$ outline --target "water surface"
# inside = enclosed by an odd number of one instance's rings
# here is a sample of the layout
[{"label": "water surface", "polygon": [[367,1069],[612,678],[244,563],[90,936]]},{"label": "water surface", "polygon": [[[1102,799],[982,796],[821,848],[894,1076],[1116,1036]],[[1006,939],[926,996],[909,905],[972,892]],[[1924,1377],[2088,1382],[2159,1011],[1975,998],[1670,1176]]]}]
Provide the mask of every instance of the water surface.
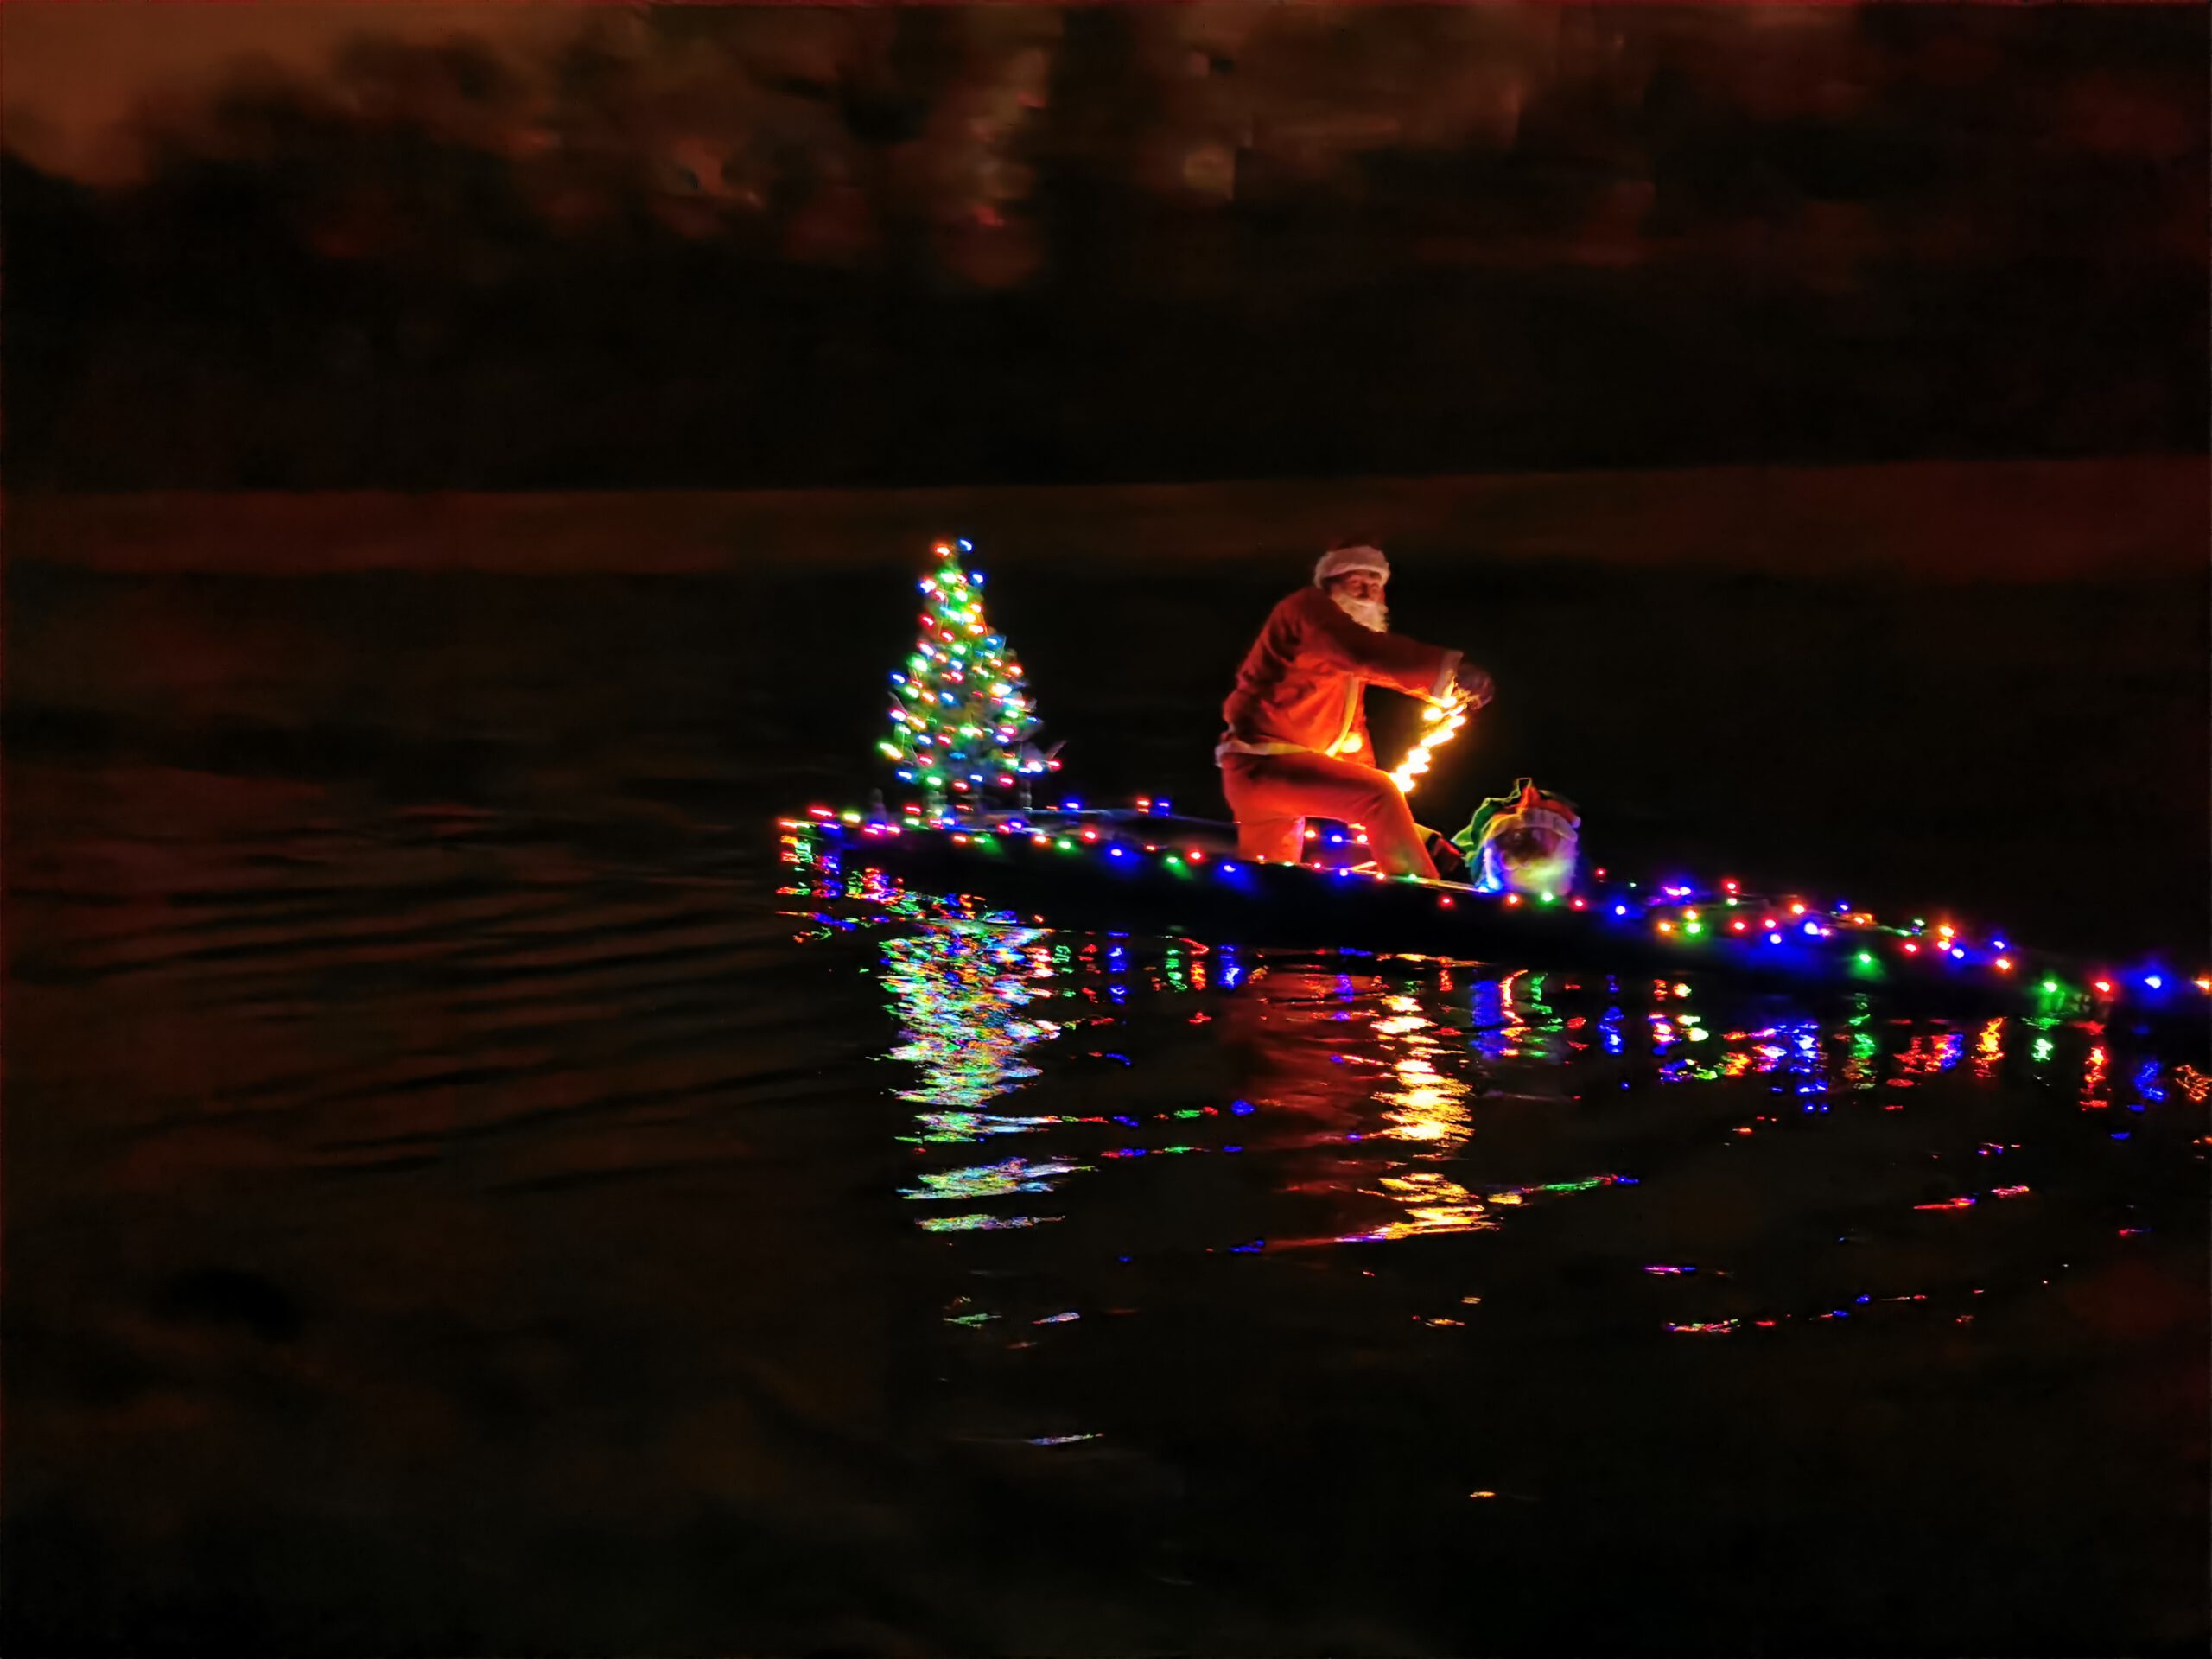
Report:
[{"label": "water surface", "polygon": [[[2198,1652],[2204,1625],[2207,1054],[2089,1026],[1906,1019],[1876,1001],[1799,1004],[1712,985],[1050,930],[847,868],[785,862],[772,817],[846,783],[899,613],[805,584],[384,577],[247,582],[10,573],[5,1566],[8,1651],[1608,1652]],[[1851,793],[1694,662],[1670,685],[1669,720],[1618,738],[1553,704],[1471,752],[1466,785],[1567,725],[1586,807],[1615,845],[1763,849]],[[1153,677],[1073,672],[1112,657],[1090,634],[1137,601],[1102,588],[1096,603],[1009,627],[1094,777],[1185,769],[1221,595],[1158,614],[1184,651]],[[2044,766],[2123,768],[2179,730],[2186,662],[2153,653],[2073,685],[2086,711],[1962,697],[1904,765],[2022,791]],[[1929,798],[1881,846],[1859,820],[1807,841],[1809,874],[1914,892],[2061,861],[2068,819],[2034,814],[1981,856],[1994,805]],[[1771,652],[1766,703],[1833,709],[1827,753],[1887,753],[1897,698],[2061,635],[2016,594],[1937,671],[1901,656],[1863,700],[1821,701],[1852,646]],[[2180,928],[2171,904],[2014,882],[2011,912],[2145,949]],[[1541,683],[1564,597],[1545,588],[1483,596],[1523,687]],[[1626,626],[1571,658],[1594,698],[1656,664]],[[1726,728],[1763,758],[1698,791],[1653,785]],[[2176,825],[2120,813],[2110,835],[2177,888],[2197,877],[2155,851]],[[2166,613],[2112,597],[2072,607],[2115,637],[2170,639]],[[1735,588],[1729,625],[1796,626],[1805,599]],[[1863,636],[1910,625],[1862,593]]]}]

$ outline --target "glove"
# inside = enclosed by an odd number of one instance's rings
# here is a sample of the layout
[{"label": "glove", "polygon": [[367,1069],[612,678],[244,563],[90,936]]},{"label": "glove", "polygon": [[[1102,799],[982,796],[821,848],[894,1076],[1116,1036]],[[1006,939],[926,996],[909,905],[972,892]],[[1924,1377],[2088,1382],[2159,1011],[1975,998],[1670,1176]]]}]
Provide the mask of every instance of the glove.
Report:
[{"label": "glove", "polygon": [[1456,672],[1452,690],[1453,700],[1461,702],[1471,709],[1482,708],[1493,699],[1495,690],[1491,677],[1485,671],[1464,663]]}]

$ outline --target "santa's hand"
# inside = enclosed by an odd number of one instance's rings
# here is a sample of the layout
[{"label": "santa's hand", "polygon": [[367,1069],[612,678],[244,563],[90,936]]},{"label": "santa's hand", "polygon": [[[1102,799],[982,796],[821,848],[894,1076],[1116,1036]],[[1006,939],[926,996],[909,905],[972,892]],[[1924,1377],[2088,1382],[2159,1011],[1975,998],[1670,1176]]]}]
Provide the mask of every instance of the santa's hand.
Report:
[{"label": "santa's hand", "polygon": [[1484,671],[1470,666],[1463,666],[1457,671],[1451,693],[1451,700],[1457,706],[1471,709],[1482,708],[1493,699],[1495,688],[1491,677]]}]

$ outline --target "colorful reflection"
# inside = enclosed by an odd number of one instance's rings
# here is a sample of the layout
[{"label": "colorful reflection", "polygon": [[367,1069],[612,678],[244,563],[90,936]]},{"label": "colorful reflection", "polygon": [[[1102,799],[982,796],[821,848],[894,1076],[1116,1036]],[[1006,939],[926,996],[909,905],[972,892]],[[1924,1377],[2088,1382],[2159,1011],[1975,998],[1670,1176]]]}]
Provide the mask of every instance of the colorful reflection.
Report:
[{"label": "colorful reflection", "polygon": [[1038,930],[996,929],[976,923],[947,922],[884,943],[881,977],[901,1021],[903,1040],[888,1056],[920,1068],[918,1083],[893,1091],[901,1098],[941,1109],[922,1115],[920,1138],[934,1141],[965,1141],[1040,1127],[1039,1120],[1002,1116],[982,1109],[989,1103],[1039,1072],[1020,1057],[1029,1046],[1058,1034],[1059,1026],[1027,1013],[1045,991],[1031,984],[1053,976],[1051,952]]},{"label": "colorful reflection", "polygon": [[[2212,1077],[2120,1031],[2050,1015],[1900,1019],[1864,990],[1821,1007],[1680,981],[1547,973],[1422,958],[1244,950],[1197,940],[1047,931],[957,895],[915,894],[873,870],[841,871],[826,860],[792,868],[807,939],[874,938],[872,969],[899,1032],[881,1057],[899,1070],[886,1092],[917,1109],[894,1133],[913,1156],[896,1190],[920,1233],[993,1253],[996,1236],[1049,1228],[1124,1261],[1164,1253],[1245,1256],[1507,1232],[1535,1207],[1646,1185],[1699,1147],[1726,1145],[1755,1158],[1763,1136],[1892,1133],[1909,1138],[1879,1164],[1896,1187],[1838,1207],[1876,1220],[1838,1224],[1838,1244],[1906,1224],[1964,1239],[1996,1211],[2047,1203],[2036,1126],[1966,1124],[1961,1090],[2015,1101],[2053,1095],[2106,1117],[2096,1134],[2125,1147],[2161,1111],[2204,1104]],[[1733,1335],[1948,1304],[1924,1285],[1872,1283],[1827,1306],[1747,1306],[1728,1262],[1656,1250],[1624,1271],[1681,1289],[1665,1331]],[[1083,1313],[1007,1279],[981,1300],[971,1287],[947,1319],[1014,1350],[1082,1338]],[[1726,1211],[1758,1190],[1760,1165],[1740,1160],[1707,1194]],[[1428,1311],[1424,1329],[1461,1326],[1465,1311]],[[2108,1230],[2115,1239],[2143,1236],[2147,1224],[2131,1214]],[[1674,1126],[1638,1153],[1645,1119]],[[1701,1102],[1689,1115],[1657,1100]]]}]

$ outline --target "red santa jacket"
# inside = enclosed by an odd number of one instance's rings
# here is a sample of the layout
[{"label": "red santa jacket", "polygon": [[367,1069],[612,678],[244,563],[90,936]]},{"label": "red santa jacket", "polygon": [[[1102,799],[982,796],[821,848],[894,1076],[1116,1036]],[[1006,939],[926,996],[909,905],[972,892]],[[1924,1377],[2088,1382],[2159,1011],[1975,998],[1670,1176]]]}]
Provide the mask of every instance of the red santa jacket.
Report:
[{"label": "red santa jacket", "polygon": [[1449,691],[1462,655],[1392,633],[1370,632],[1345,613],[1322,588],[1308,586],[1276,605],[1244,659],[1224,710],[1227,730],[1216,750],[1217,760],[1232,753],[1271,754],[1312,751],[1377,766],[1368,734],[1362,692],[1366,684],[1381,684],[1414,696],[1440,699]]}]

